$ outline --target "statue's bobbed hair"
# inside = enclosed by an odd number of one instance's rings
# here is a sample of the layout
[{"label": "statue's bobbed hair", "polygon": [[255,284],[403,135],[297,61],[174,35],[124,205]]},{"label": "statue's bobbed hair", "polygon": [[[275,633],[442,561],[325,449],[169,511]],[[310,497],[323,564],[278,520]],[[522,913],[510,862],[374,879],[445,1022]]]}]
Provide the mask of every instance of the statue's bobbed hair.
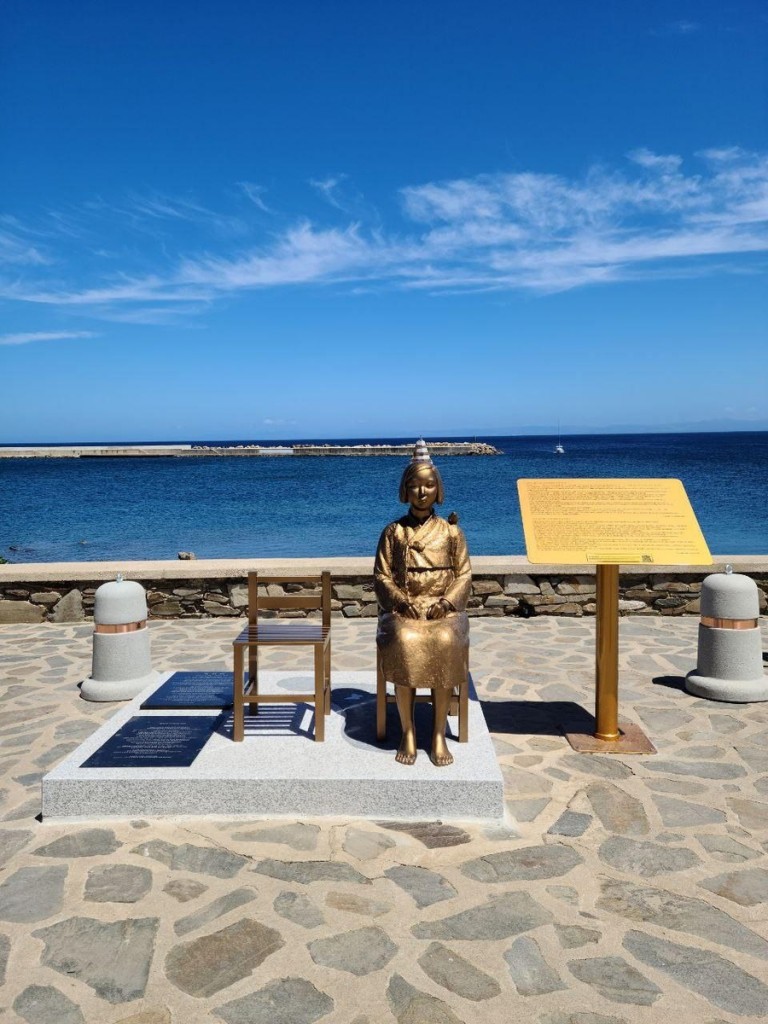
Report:
[{"label": "statue's bobbed hair", "polygon": [[416,462],[412,461],[407,466],[403,473],[400,483],[399,492],[399,499],[401,503],[408,504],[407,489],[412,479],[424,468],[431,470],[435,477],[437,485],[437,495],[435,504],[440,505],[444,502],[444,486],[438,469],[430,462]]}]

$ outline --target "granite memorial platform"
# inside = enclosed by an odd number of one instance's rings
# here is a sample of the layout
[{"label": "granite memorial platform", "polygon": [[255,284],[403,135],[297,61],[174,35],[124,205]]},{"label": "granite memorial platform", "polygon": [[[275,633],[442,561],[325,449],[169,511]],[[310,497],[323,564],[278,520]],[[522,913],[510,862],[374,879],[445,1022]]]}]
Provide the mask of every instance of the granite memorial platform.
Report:
[{"label": "granite memorial platform", "polygon": [[[333,710],[326,720],[326,742],[313,742],[314,708],[308,704],[268,704],[246,719],[244,743],[232,742],[232,709],[200,706],[205,700],[206,681],[196,672],[192,691],[198,706],[183,707],[156,696],[159,691],[178,700],[184,673],[167,673],[119,710],[41,781],[43,821],[168,817],[249,816],[355,817],[368,819],[501,821],[504,816],[503,781],[482,711],[471,686],[468,744],[457,743],[458,720],[450,717],[448,739],[454,765],[437,768],[422,744],[431,740],[431,706],[421,703],[415,708],[420,749],[415,766],[400,766],[393,757],[401,734],[396,707],[389,705],[388,740],[378,743],[375,734],[375,673],[338,670],[333,676]],[[300,671],[260,672],[263,692],[312,692],[312,675]],[[220,673],[210,673],[210,689],[221,703],[230,703]]]}]

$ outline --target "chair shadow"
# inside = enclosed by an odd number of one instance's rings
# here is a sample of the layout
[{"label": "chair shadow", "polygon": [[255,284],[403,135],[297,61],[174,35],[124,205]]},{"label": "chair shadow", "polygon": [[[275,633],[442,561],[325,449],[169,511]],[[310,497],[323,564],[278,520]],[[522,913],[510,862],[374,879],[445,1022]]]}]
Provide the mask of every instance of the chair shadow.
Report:
[{"label": "chair shadow", "polygon": [[[389,703],[387,707],[387,732],[385,740],[379,741],[376,736],[376,696],[372,691],[351,687],[338,687],[332,690],[332,709],[344,716],[343,737],[354,745],[386,752],[396,750],[400,740],[401,728],[396,704]],[[262,704],[257,714],[245,714],[245,737],[264,735],[296,735],[314,739],[315,716],[314,704],[307,703]],[[418,736],[425,740],[432,737],[432,706],[427,702],[415,704],[414,720]],[[225,710],[214,731],[232,740],[233,713]],[[447,737],[458,741],[458,718],[448,718]],[[479,701],[471,675],[469,682],[469,701]]]},{"label": "chair shadow", "polygon": [[510,735],[543,735],[558,736],[570,732],[594,732],[595,718],[580,705],[570,701],[548,701],[505,700],[499,701],[488,700],[479,702],[490,733]]},{"label": "chair shadow", "polygon": [[[264,735],[285,735],[292,734],[314,739],[314,705],[307,703],[287,703],[285,704],[262,704],[257,714],[246,712],[244,720],[244,731],[245,737]],[[233,713],[226,711],[214,731],[228,739],[232,740],[233,722]],[[303,725],[308,711],[310,715],[307,724]]]},{"label": "chair shadow", "polygon": [[[285,704],[273,703],[261,705],[257,715],[246,710],[244,721],[244,733],[246,738],[254,736],[297,735],[314,741],[315,717],[315,704],[306,702],[298,703],[286,702]],[[344,734],[349,734],[351,726],[353,740],[367,746],[382,746],[376,740],[375,717],[375,695],[368,691],[350,687],[340,687],[332,691],[332,709],[345,717]],[[214,731],[231,740],[233,728],[233,713],[226,710]]]},{"label": "chair shadow", "polygon": [[651,681],[653,685],[662,686],[667,688],[674,689],[681,691],[685,691],[685,677],[672,675],[656,676]]}]

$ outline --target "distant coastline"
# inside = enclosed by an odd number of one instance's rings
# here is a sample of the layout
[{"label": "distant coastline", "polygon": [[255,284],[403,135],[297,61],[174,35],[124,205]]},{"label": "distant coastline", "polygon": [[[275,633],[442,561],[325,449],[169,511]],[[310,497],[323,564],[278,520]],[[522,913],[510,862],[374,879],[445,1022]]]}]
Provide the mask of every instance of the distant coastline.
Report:
[{"label": "distant coastline", "polygon": [[[509,440],[534,442],[557,437],[558,432],[554,424],[551,429],[528,425],[504,434],[483,431],[445,432],[436,435],[424,432],[407,435],[388,435],[374,434],[340,437],[335,435],[266,437],[250,436],[214,437],[203,435],[189,435],[185,437],[126,438],[47,440],[0,440],[0,451],[11,449],[25,452],[31,449],[156,448],[228,448],[245,447],[266,448],[321,447],[414,446],[417,437],[423,436],[429,446],[441,443],[453,444],[480,443],[503,446]],[[574,427],[563,423],[560,436],[575,439],[599,438],[667,438],[671,436],[707,437],[727,435],[736,437],[768,434],[768,420],[752,422],[744,421],[713,421],[700,424],[682,424],[678,427],[644,427],[624,425],[613,427]]]},{"label": "distant coastline", "polygon": [[[254,444],[224,445],[206,445],[198,444],[39,446],[0,446],[0,458],[116,458],[201,457],[219,456],[230,457],[334,456],[349,457],[372,456],[405,456],[412,452],[413,444],[325,444],[262,445]],[[439,456],[485,456],[502,454],[501,450],[485,442],[429,442],[429,448]]]}]

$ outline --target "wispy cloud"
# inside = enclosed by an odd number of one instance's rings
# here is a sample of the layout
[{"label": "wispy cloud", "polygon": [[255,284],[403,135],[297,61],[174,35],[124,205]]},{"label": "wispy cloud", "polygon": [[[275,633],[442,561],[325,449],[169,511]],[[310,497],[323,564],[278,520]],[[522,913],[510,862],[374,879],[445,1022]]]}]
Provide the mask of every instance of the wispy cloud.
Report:
[{"label": "wispy cloud", "polygon": [[677,155],[669,155],[657,154],[644,147],[631,151],[627,154],[628,158],[642,167],[668,174],[676,172],[679,170],[682,164],[682,158]]},{"label": "wispy cloud", "polygon": [[[39,244],[30,237],[30,233],[23,229],[21,230],[0,226],[0,265],[40,266],[51,262],[51,258],[41,250]],[[4,222],[14,224],[14,218],[8,218],[0,219],[0,225]]]},{"label": "wispy cloud", "polygon": [[247,220],[236,213],[225,213],[211,209],[192,196],[171,196],[156,192],[144,193],[132,193],[123,201],[112,206],[104,203],[99,210],[93,211],[103,217],[122,221],[135,231],[151,235],[159,239],[172,238],[175,230],[191,228],[203,234],[208,233],[230,237],[242,236],[247,230]]},{"label": "wispy cloud", "polygon": [[323,200],[336,210],[356,219],[368,220],[378,224],[379,216],[374,207],[367,203],[364,196],[351,182],[347,174],[338,174],[321,179],[310,179],[309,184],[316,190]]},{"label": "wispy cloud", "polygon": [[[754,255],[768,252],[768,157],[733,147],[709,148],[687,162],[678,154],[660,154],[638,146],[621,167],[594,166],[579,178],[533,172],[501,173],[404,186],[399,193],[400,217],[385,228],[376,215],[352,215],[339,197],[340,176],[313,183],[333,208],[331,224],[301,218],[287,223],[274,215],[265,231],[262,217],[236,249],[203,232],[220,215],[201,203],[153,196],[132,203],[133,214],[147,222],[162,222],[183,232],[155,258],[151,271],[100,276],[106,260],[69,282],[32,266],[26,275],[6,281],[0,291],[7,299],[71,308],[90,315],[136,323],[161,323],[201,309],[220,298],[244,291],[300,285],[341,285],[356,290],[387,287],[436,293],[463,291],[525,291],[545,293],[614,282],[754,270]],[[258,207],[259,190],[249,195],[241,183],[244,199]],[[114,265],[114,244],[109,244],[110,265]]]},{"label": "wispy cloud", "polygon": [[696,34],[702,31],[702,27],[701,23],[695,21],[684,19],[678,19],[666,23],[659,28],[652,31],[652,35],[679,36],[688,36]]},{"label": "wispy cloud", "polygon": [[186,222],[193,225],[203,225],[219,231],[240,233],[244,226],[241,219],[233,215],[226,215],[208,208],[193,198],[187,197],[172,197],[157,193],[147,195],[132,194],[122,210],[117,207],[117,212],[122,212],[138,221],[145,220]]},{"label": "wispy cloud", "polygon": [[137,304],[134,308],[130,304],[116,305],[104,303],[92,308],[89,312],[98,319],[120,324],[152,326],[176,326],[197,327],[203,325],[199,319],[210,307],[209,303],[195,303],[191,301],[187,304],[172,304],[163,306],[158,304]]},{"label": "wispy cloud", "polygon": [[309,183],[321,196],[328,203],[335,208],[344,212],[348,212],[347,205],[342,198],[340,194],[340,187],[347,175],[341,174],[342,175],[332,176],[322,179],[310,179]]},{"label": "wispy cloud", "polygon": [[9,346],[22,345],[37,342],[90,338],[98,336],[93,332],[87,331],[58,331],[56,332],[25,332],[0,336],[0,346]]},{"label": "wispy cloud", "polygon": [[262,197],[268,191],[265,187],[246,181],[238,182],[238,187],[242,190],[243,194],[249,199],[251,203],[263,212],[268,213],[273,212],[267,205]]},{"label": "wispy cloud", "polygon": [[[171,196],[156,191],[144,192],[136,191],[110,201],[98,195],[60,209],[42,209],[33,217],[24,222],[18,217],[0,214],[0,263],[56,263],[55,250],[65,241],[68,254],[75,257],[105,253],[114,256],[117,244],[121,244],[123,260],[135,250],[143,251],[151,239],[160,248],[190,235],[197,240],[241,237],[248,232],[249,219],[245,208],[224,212],[210,208],[191,195]],[[245,191],[238,191],[244,206],[251,212],[258,186],[251,186],[252,194],[247,200]]]}]

